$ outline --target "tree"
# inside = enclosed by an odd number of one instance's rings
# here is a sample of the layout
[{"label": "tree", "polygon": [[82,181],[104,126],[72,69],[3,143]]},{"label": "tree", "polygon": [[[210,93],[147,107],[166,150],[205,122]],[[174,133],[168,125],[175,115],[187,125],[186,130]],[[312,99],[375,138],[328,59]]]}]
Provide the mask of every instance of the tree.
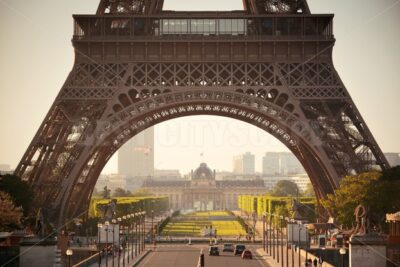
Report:
[{"label": "tree", "polygon": [[335,194],[329,194],[327,200],[322,200],[323,205],[327,208],[333,211],[337,222],[350,229],[354,220],[354,211],[356,207],[360,204],[366,204],[366,198],[368,190],[372,183],[375,183],[379,180],[380,173],[376,171],[351,176],[347,176],[343,178],[340,182],[339,189],[335,190]]},{"label": "tree", "polygon": [[132,195],[132,196],[137,197],[149,196],[153,196],[153,194],[149,191],[146,189],[140,188],[136,190]]},{"label": "tree", "polygon": [[129,190],[125,190],[121,188],[117,188],[114,190],[113,197],[127,197],[132,196],[132,194]]},{"label": "tree", "polygon": [[105,186],[103,189],[102,194],[101,194],[104,199],[110,199],[111,197],[111,190],[107,188],[109,187]]},{"label": "tree", "polygon": [[383,172],[372,171],[345,177],[341,180],[339,188],[335,190],[335,194],[329,194],[327,200],[322,201],[323,205],[334,212],[337,222],[345,227],[350,228],[355,220],[354,215],[355,208],[360,204],[366,206],[369,210],[369,215],[372,225],[379,227],[385,219],[385,214],[400,211],[400,198],[397,196],[400,191],[400,166]]},{"label": "tree", "polygon": [[28,183],[21,180],[21,178],[15,175],[5,175],[0,178],[0,190],[9,194],[16,206],[21,206],[25,215],[26,215],[32,202],[33,198],[33,192]]},{"label": "tree", "polygon": [[5,192],[0,191],[0,231],[9,231],[20,228],[21,226],[21,219],[23,215],[22,208],[18,207],[16,207],[10,195]]},{"label": "tree", "polygon": [[315,191],[313,187],[312,183],[308,183],[305,191],[304,194],[305,197],[315,197]]},{"label": "tree", "polygon": [[294,183],[294,182],[286,180],[281,180],[283,181],[279,181],[275,186],[272,191],[272,195],[275,196],[285,197],[290,196],[294,197],[299,195],[299,190],[297,184]]}]

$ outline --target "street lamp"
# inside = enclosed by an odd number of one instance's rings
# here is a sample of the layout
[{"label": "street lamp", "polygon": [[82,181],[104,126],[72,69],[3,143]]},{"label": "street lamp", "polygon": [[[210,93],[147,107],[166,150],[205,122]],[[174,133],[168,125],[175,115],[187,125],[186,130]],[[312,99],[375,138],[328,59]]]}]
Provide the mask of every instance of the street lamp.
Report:
[{"label": "street lamp", "polygon": [[279,246],[278,242],[279,238],[279,234],[278,223],[276,219],[276,217],[278,216],[274,215],[274,221],[276,236],[276,246],[277,260],[278,264],[280,262],[279,249],[278,245]]},{"label": "street lamp", "polygon": [[143,228],[142,239],[143,237],[142,242],[143,240],[142,247],[142,251],[146,250],[145,249],[145,228],[146,216],[146,212],[144,211],[142,211],[143,217],[143,223],[142,230]]},{"label": "street lamp", "polygon": [[304,228],[305,232],[305,248],[306,262],[308,259],[308,246],[309,242],[308,239],[308,235],[307,224],[304,224],[305,230]]},{"label": "street lamp", "polygon": [[298,223],[298,266],[301,266],[301,253],[300,249],[301,241],[301,230],[302,222],[300,221],[296,222]]},{"label": "street lamp", "polygon": [[[151,210],[151,232],[150,237],[151,235],[150,241],[153,242],[154,236],[154,231],[153,226],[154,228],[153,224],[154,218],[154,210]],[[154,202],[154,201],[155,200],[151,201]]]},{"label": "street lamp", "polygon": [[282,215],[280,216],[279,216],[280,232],[280,238],[281,254],[281,267],[284,267],[283,252],[283,235],[282,222],[284,217]]},{"label": "street lamp", "polygon": [[113,241],[112,248],[112,258],[113,256],[112,263],[112,267],[114,267],[115,255],[115,229],[116,219],[112,219],[112,223],[113,227],[112,232],[113,230],[113,238],[112,243]]},{"label": "street lamp", "polygon": [[126,237],[127,249],[127,254],[128,264],[130,261],[130,249],[129,242],[131,239],[131,216],[129,213],[126,217],[128,220],[128,232],[126,236],[127,238]]},{"label": "street lamp", "polygon": [[272,247],[272,254],[274,260],[275,258],[275,232],[273,227],[273,223],[272,216],[274,216],[270,213],[269,219],[270,235],[271,245],[270,250]]},{"label": "street lamp", "polygon": [[286,222],[286,267],[289,267],[289,244],[288,231],[288,227],[290,220],[289,216],[284,218]]},{"label": "street lamp", "polygon": [[[123,258],[123,266],[125,267],[125,251],[127,244],[128,240],[127,242],[127,237],[126,232],[124,232],[125,231],[126,231],[125,225],[123,225],[123,236],[124,237],[123,242],[124,240],[122,248],[123,256],[122,254]],[[126,222],[127,218],[127,216],[123,215],[125,216],[122,216],[123,221]],[[129,249],[128,251],[128,259],[129,257]],[[128,229],[128,233],[129,235],[129,231]]]},{"label": "street lamp", "polygon": [[67,249],[66,252],[66,254],[68,258],[68,267],[72,266],[71,265],[71,257],[73,254],[73,253],[72,249]]},{"label": "street lamp", "polygon": [[135,213],[135,256],[136,258],[138,253],[138,249],[140,249],[138,241],[138,233],[139,235],[138,229],[138,225],[139,213]]},{"label": "street lamp", "polygon": [[262,227],[263,231],[262,240],[262,244],[264,252],[266,251],[265,240],[265,212],[262,216]]},{"label": "street lamp", "polygon": [[133,245],[133,225],[135,217],[135,214],[133,213],[131,213],[131,222],[130,220],[131,226],[131,258],[133,261],[133,248],[134,250]]},{"label": "street lamp", "polygon": [[294,267],[294,226],[295,220],[293,219],[291,219],[291,253],[292,267]]},{"label": "street lamp", "polygon": [[109,227],[109,221],[105,221],[106,231],[106,252],[105,250],[106,254],[106,267],[108,267],[108,243]]},{"label": "street lamp", "polygon": [[98,242],[97,240],[98,248],[99,257],[98,261],[99,267],[101,266],[101,241],[100,243],[101,239],[100,241],[101,237],[101,229],[103,225],[100,223],[97,224],[98,230]]},{"label": "street lamp", "polygon": [[117,217],[118,225],[118,248],[117,246],[118,250],[117,249],[118,257],[118,267],[120,267],[120,257],[121,251],[120,253],[121,249],[121,233],[122,225],[121,223],[122,219],[120,216],[118,219]]},{"label": "street lamp", "polygon": [[344,248],[340,248],[339,252],[341,256],[341,267],[344,267],[344,256],[346,253],[346,249]]}]

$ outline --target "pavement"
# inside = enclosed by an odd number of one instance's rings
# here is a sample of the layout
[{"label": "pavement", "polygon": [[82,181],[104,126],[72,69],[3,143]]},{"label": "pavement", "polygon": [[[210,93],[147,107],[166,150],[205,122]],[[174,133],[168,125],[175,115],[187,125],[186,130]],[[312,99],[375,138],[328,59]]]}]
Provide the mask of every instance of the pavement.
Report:
[{"label": "pavement", "polygon": [[[205,258],[205,266],[210,267],[268,267],[263,260],[263,258],[255,254],[256,250],[261,247],[258,245],[246,245],[253,253],[253,260],[245,260],[238,256],[234,256],[233,253],[221,252],[220,256],[208,256],[208,244],[195,244],[191,245],[179,244],[162,244],[164,245],[159,245],[154,249],[139,263],[138,267],[196,267],[198,264],[200,252],[203,251]],[[220,249],[223,247],[220,244]]]}]

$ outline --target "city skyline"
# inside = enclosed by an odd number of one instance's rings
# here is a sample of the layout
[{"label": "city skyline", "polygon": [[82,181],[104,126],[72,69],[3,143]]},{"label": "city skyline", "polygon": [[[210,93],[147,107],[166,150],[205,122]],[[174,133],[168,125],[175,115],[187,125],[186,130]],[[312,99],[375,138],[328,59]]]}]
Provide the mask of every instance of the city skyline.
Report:
[{"label": "city skyline", "polygon": [[[5,37],[0,52],[1,59],[0,68],[2,75],[0,82],[0,122],[6,127],[0,132],[1,163],[8,164],[15,168],[59,90],[73,63],[73,49],[70,43],[72,32],[72,14],[87,13],[95,13],[99,0],[81,2],[76,0],[60,3],[47,0],[42,0],[29,3],[20,0],[8,1],[1,1],[0,18],[0,34]],[[334,33],[338,41],[334,49],[334,63],[344,82],[377,141],[384,152],[393,152],[400,151],[400,145],[397,141],[397,137],[400,133],[400,126],[389,123],[397,120],[396,100],[400,98],[400,93],[397,89],[400,79],[396,72],[400,67],[400,53],[395,52],[400,45],[400,33],[394,25],[400,25],[398,1],[339,1],[317,1],[308,1],[313,13],[335,13]],[[219,169],[231,170],[232,155],[248,151],[257,154],[252,150],[261,147],[257,141],[252,148],[245,144],[239,151],[231,148],[232,143],[222,143],[221,146],[206,145],[185,146],[186,140],[193,140],[193,134],[184,140],[175,143],[177,149],[173,150],[169,136],[173,135],[168,129],[179,129],[183,133],[189,133],[193,124],[201,124],[201,120],[206,122],[216,135],[215,140],[220,140],[223,135],[217,130],[224,127],[220,121],[226,121],[226,127],[246,129],[245,123],[232,124],[225,118],[206,117],[202,119],[183,118],[176,121],[172,120],[156,126],[156,134],[164,140],[156,139],[156,150],[161,152],[155,158],[155,168],[166,169],[182,169],[178,166],[194,166],[207,157],[209,165]],[[210,1],[181,3],[167,0],[164,9],[216,9],[221,10],[242,9],[242,1],[219,1],[215,3]],[[263,141],[269,149],[263,151],[285,151],[279,141],[262,131]],[[252,126],[245,130],[243,135],[234,137],[240,139],[259,135],[256,128]],[[52,11],[43,16],[41,5]],[[111,172],[117,168],[111,159],[109,167]],[[374,63],[374,68],[365,63],[366,59]],[[170,156],[183,153],[184,157]],[[362,12],[352,12],[362,7]],[[46,23],[49,21],[57,21],[57,23]]]}]

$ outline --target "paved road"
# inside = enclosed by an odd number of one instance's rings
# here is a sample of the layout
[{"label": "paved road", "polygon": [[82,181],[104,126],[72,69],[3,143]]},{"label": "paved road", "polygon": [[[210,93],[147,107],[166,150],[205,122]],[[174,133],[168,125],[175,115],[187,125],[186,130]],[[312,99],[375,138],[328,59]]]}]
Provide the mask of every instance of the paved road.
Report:
[{"label": "paved road", "polygon": [[[141,263],[139,267],[195,267],[197,266],[201,249],[203,249],[205,256],[205,266],[210,267],[264,267],[266,266],[260,257],[256,256],[251,260],[243,260],[238,256],[234,256],[233,253],[223,253],[219,256],[208,256],[208,246],[203,244],[189,246],[187,245],[158,245],[155,252],[150,253]],[[249,246],[254,255],[256,246]]]}]

